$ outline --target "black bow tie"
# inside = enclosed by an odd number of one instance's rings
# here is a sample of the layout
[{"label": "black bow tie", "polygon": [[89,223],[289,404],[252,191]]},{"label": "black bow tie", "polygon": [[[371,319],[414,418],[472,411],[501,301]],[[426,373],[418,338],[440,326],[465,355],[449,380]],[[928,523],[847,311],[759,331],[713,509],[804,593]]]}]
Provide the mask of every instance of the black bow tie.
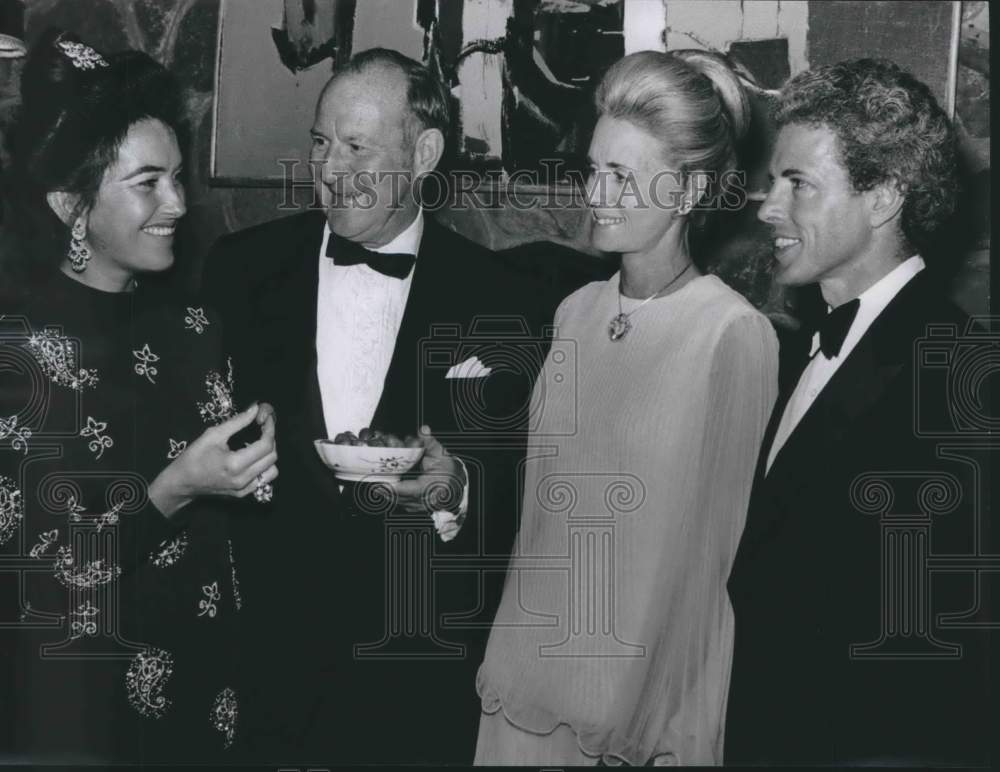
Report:
[{"label": "black bow tie", "polygon": [[828,359],[838,356],[840,352],[847,334],[858,312],[860,305],[860,300],[856,298],[851,301],[843,304],[832,310],[819,325],[820,347],[824,355]]},{"label": "black bow tie", "polygon": [[365,264],[384,275],[399,279],[403,279],[408,276],[415,263],[415,255],[403,253],[381,253],[370,250],[355,242],[351,241],[336,234],[331,231],[326,250],[326,256],[332,258],[336,265],[350,265]]}]

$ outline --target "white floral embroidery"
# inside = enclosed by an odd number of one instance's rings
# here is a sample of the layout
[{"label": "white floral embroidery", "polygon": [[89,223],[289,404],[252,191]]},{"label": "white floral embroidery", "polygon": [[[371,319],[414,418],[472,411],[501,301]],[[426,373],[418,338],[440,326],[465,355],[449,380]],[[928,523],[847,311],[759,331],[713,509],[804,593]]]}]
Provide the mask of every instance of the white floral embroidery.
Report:
[{"label": "white floral embroidery", "polygon": [[189,542],[187,532],[183,532],[174,538],[161,543],[156,552],[151,553],[150,558],[153,565],[162,568],[175,565],[183,556],[188,546]]},{"label": "white floral embroidery", "polygon": [[112,447],[114,443],[111,437],[103,434],[107,428],[107,423],[97,421],[92,417],[88,416],[87,420],[87,424],[80,432],[80,437],[94,437],[88,445],[89,449],[96,454],[97,459],[101,458],[105,449]]},{"label": "white floral embroidery", "polygon": [[217,696],[213,705],[211,719],[213,727],[224,734],[224,748],[228,749],[232,744],[238,719],[238,702],[233,688],[225,687]]},{"label": "white floral embroidery", "polygon": [[184,319],[186,329],[193,330],[198,334],[202,334],[205,327],[210,325],[202,307],[195,308],[187,307],[188,316]]},{"label": "white floral embroidery", "polygon": [[40,541],[31,548],[29,555],[31,558],[38,559],[42,557],[47,551],[50,546],[58,540],[59,534],[58,529],[53,529],[49,531],[40,533],[39,536]]},{"label": "white floral embroidery", "polygon": [[222,597],[218,587],[218,582],[215,580],[212,584],[203,586],[202,591],[207,597],[200,600],[198,606],[201,610],[198,614],[199,617],[207,614],[210,618],[214,618],[218,611],[216,603]]},{"label": "white floral embroidery", "polygon": [[11,539],[23,520],[23,502],[21,494],[13,479],[0,474],[0,545],[4,544]]},{"label": "white floral embroidery", "polygon": [[70,495],[67,500],[67,514],[71,522],[80,522],[82,518],[82,514],[85,512],[85,508],[79,505],[74,495]]},{"label": "white floral embroidery", "polygon": [[198,403],[199,414],[206,423],[218,424],[228,419],[236,413],[233,395],[233,371],[231,359],[227,359],[227,375],[225,379],[216,371],[210,371],[206,376],[205,383],[209,396],[209,400],[203,403]]},{"label": "white floral embroidery", "polygon": [[78,391],[95,386],[99,379],[96,369],[78,368],[74,342],[50,329],[32,335],[24,346],[41,366],[44,373],[53,383]]},{"label": "white floral embroidery", "polygon": [[158,375],[158,371],[153,363],[158,362],[161,358],[151,351],[148,343],[144,343],[142,350],[133,350],[133,355],[139,360],[134,366],[134,370],[136,374],[146,377],[149,382],[155,384],[154,376]]},{"label": "white floral embroidery", "polygon": [[[105,527],[117,525],[119,521],[119,514],[124,502],[119,502],[109,510],[91,519],[96,526],[96,529],[99,533]],[[86,512],[86,508],[78,504],[75,496],[69,494],[66,508],[68,517],[71,522],[79,523],[83,520],[83,516]]]},{"label": "white floral embroidery", "polygon": [[26,456],[28,449],[28,444],[27,440],[32,436],[32,431],[29,427],[17,428],[17,415],[12,415],[7,419],[0,419],[0,441],[6,440],[9,437],[13,437],[11,444],[12,449],[16,451],[23,450]]},{"label": "white floral embroidery", "polygon": [[242,607],[242,601],[233,550],[232,539],[228,540],[228,549],[231,568],[231,575],[233,592],[234,604],[237,611],[240,611]]},{"label": "white floral embroidery", "polygon": [[94,619],[99,613],[99,609],[95,608],[88,600],[78,606],[76,610],[70,612],[70,616],[73,620],[70,625],[71,633],[71,639],[76,639],[85,636],[94,636],[97,632],[97,626]]},{"label": "white floral embroidery", "polygon": [[148,648],[134,657],[125,676],[126,686],[129,703],[144,717],[160,719],[171,705],[171,700],[163,695],[163,691],[173,672],[173,657],[168,651],[154,648]]},{"label": "white floral embroidery", "polygon": [[167,460],[173,460],[180,456],[186,449],[187,445],[187,440],[177,441],[169,437],[170,449],[167,454]]},{"label": "white floral embroidery", "polygon": [[53,568],[55,577],[58,582],[67,588],[74,587],[87,589],[113,582],[121,573],[121,569],[113,564],[106,565],[104,560],[93,560],[79,568],[75,568],[75,559],[69,546],[63,545],[57,551],[57,556]]},{"label": "white floral embroidery", "polygon": [[106,511],[96,518],[96,529],[99,533],[105,527],[117,525],[119,522],[119,514],[124,502],[119,502],[113,506],[110,510]]}]

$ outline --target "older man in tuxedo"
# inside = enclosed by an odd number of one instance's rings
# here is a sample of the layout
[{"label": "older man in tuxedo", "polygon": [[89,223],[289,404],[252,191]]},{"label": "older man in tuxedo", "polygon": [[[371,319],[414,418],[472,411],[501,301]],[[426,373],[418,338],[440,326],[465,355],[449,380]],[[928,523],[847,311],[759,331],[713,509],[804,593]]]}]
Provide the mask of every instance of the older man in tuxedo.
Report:
[{"label": "older man in tuxedo", "polygon": [[[808,330],[783,352],[783,387],[762,448],[746,526],[728,584],[736,618],[735,652],[726,729],[727,764],[918,764],[983,762],[987,733],[984,697],[986,635],[974,629],[979,576],[970,570],[930,573],[931,555],[971,553],[969,536],[982,526],[976,506],[976,454],[966,451],[948,406],[953,396],[920,352],[950,341],[980,345],[966,315],[945,298],[927,246],[956,203],[955,139],[947,118],[925,85],[886,60],[857,60],[814,69],[791,80],[782,93],[777,117],[779,130],[770,165],[772,186],[758,216],[773,228],[777,281],[790,287],[817,283],[829,310],[818,331]],[[960,438],[950,450],[937,435],[943,427]]]},{"label": "older man in tuxedo", "polygon": [[[545,311],[530,277],[515,273],[491,253],[436,224],[419,205],[418,179],[437,167],[449,129],[448,94],[428,69],[392,50],[374,49],[358,54],[336,72],[320,96],[310,134],[316,185],[323,207],[223,237],[207,259],[205,286],[210,301],[221,311],[236,368],[237,388],[246,399],[269,399],[278,411],[278,442],[286,459],[270,512],[244,525],[239,544],[248,619],[247,657],[258,672],[270,672],[269,686],[247,696],[246,712],[251,752],[258,761],[325,763],[471,763],[479,711],[474,681],[516,527],[517,469],[532,384],[543,359],[545,342],[536,335]],[[344,486],[318,459],[312,441],[369,426],[402,436],[423,429],[427,450],[415,477],[395,484],[390,501],[365,484]]]}]

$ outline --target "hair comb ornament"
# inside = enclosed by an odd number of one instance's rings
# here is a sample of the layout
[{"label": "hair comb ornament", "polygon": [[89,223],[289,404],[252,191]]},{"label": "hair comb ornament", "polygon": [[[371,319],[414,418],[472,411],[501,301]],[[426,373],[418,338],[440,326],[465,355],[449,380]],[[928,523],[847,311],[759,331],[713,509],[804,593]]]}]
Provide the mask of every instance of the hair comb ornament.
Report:
[{"label": "hair comb ornament", "polygon": [[77,70],[91,70],[97,67],[109,67],[108,62],[96,51],[85,44],[62,40],[56,44]]}]

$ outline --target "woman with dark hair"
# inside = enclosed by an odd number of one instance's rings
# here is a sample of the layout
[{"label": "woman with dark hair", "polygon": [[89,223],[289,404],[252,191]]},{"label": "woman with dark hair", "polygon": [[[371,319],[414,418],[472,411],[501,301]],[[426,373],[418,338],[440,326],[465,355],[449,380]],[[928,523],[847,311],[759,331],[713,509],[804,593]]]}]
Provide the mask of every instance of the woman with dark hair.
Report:
[{"label": "woman with dark hair", "polygon": [[[226,525],[229,503],[250,493],[266,501],[277,473],[272,410],[261,404],[237,413],[232,397],[232,372],[222,354],[217,320],[203,307],[171,305],[143,277],[171,268],[175,227],[185,208],[177,133],[182,120],[178,89],[169,73],[143,53],[128,51],[106,57],[66,33],[50,30],[33,47],[22,76],[22,108],[10,138],[11,167],[3,171],[4,212],[0,246],[0,532],[3,646],[13,667],[12,687],[4,697],[13,758],[26,763],[213,762],[225,760],[238,732],[239,696],[233,662],[239,650],[234,626],[241,603],[236,564]],[[231,436],[256,423],[261,437],[237,450]]]},{"label": "woman with dark hair", "polygon": [[[564,300],[556,314],[557,335],[533,397],[544,408],[530,444],[545,449],[527,463],[521,526],[478,682],[482,711],[476,764],[570,765],[604,763],[705,765],[722,762],[723,721],[732,651],[733,619],[725,584],[745,519],[755,464],[777,388],[777,339],[768,320],[715,276],[702,273],[689,246],[689,231],[716,208],[724,208],[738,181],[735,148],[748,122],[748,102],[737,76],[722,58],[705,52],[632,53],[611,67],[596,90],[598,120],[590,146],[593,242],[600,250],[622,254],[621,271],[607,281],[588,284]],[[546,398],[545,384],[566,372],[568,352],[558,341],[572,341],[576,382],[567,399]]]}]

